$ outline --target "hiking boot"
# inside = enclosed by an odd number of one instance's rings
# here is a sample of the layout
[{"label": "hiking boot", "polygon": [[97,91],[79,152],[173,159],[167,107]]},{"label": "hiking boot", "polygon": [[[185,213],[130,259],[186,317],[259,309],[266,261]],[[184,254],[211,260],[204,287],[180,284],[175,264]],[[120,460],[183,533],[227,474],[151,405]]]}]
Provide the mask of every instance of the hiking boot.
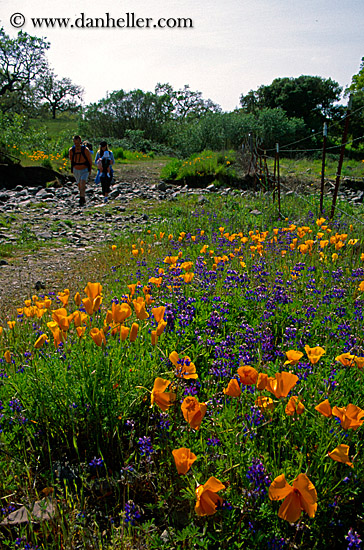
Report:
[{"label": "hiking boot", "polygon": [[85,197],[80,197],[79,204],[80,207],[82,207],[86,205]]}]

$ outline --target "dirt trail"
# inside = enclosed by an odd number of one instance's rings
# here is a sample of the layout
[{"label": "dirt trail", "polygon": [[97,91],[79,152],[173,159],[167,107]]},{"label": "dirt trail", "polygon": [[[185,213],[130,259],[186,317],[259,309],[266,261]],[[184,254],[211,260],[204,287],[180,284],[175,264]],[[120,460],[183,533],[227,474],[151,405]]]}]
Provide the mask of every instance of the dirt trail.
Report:
[{"label": "dirt trail", "polygon": [[[71,291],[79,291],[87,281],[99,275],[98,265],[104,260],[100,252],[106,246],[101,242],[93,242],[91,231],[106,237],[112,235],[112,225],[110,221],[116,216],[112,201],[102,211],[106,217],[97,217],[101,210],[100,208],[87,208],[81,215],[77,214],[77,207],[73,217],[67,216],[67,221],[71,221],[75,227],[79,227],[83,234],[90,232],[90,240],[86,246],[80,246],[76,244],[67,245],[57,238],[51,241],[51,246],[46,246],[34,251],[30,245],[22,250],[17,244],[14,248],[14,252],[7,256],[0,257],[0,325],[10,318],[14,318],[16,307],[22,307],[24,300],[35,294],[58,292],[68,287]],[[119,180],[126,184],[134,184],[138,182],[151,185],[159,181],[159,174],[164,162],[154,160],[132,165],[119,165],[115,170],[115,179]],[[31,212],[25,208],[9,216],[16,227],[22,224],[29,229],[36,227],[37,233],[49,231],[49,219],[43,218],[41,213]],[[130,210],[128,205],[122,215],[128,216]],[[99,230],[95,232],[95,225]],[[52,237],[56,236],[53,230]]]}]

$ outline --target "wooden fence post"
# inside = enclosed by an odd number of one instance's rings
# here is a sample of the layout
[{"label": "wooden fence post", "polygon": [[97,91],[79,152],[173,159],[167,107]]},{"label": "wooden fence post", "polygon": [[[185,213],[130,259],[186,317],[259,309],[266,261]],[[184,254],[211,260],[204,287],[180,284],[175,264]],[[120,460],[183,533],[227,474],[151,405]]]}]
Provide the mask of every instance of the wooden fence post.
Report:
[{"label": "wooden fence post", "polygon": [[279,157],[279,145],[280,144],[276,143],[276,158],[277,178],[277,187],[278,205],[278,209],[279,215],[281,218],[281,197],[280,180],[280,176]]},{"label": "wooden fence post", "polygon": [[352,100],[352,96],[350,96],[347,108],[345,123],[343,134],[339,160],[338,165],[335,185],[333,197],[332,202],[332,206],[331,210],[330,219],[334,217],[336,202],[340,183],[341,172],[346,143],[347,136],[348,132],[349,121],[350,117]]},{"label": "wooden fence post", "polygon": [[323,209],[324,186],[325,166],[326,149],[327,133],[327,123],[325,122],[323,126],[323,140],[322,161],[321,182],[320,204],[320,212],[322,215]]}]

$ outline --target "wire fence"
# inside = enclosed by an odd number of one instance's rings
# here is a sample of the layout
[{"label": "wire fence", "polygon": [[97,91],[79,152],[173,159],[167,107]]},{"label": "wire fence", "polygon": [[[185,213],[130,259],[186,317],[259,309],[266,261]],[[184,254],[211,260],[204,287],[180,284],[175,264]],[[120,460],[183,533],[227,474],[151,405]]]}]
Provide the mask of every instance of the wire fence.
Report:
[{"label": "wire fence", "polygon": [[[322,215],[325,189],[325,185],[331,176],[335,178],[335,182],[332,195],[332,201],[330,219],[332,220],[336,210],[364,226],[364,222],[356,216],[337,207],[336,203],[340,185],[342,168],[345,151],[346,146],[364,139],[364,135],[350,140],[347,139],[349,123],[351,115],[361,112],[364,108],[364,106],[351,113],[349,105],[347,111],[340,121],[334,124],[340,124],[344,121],[344,128],[340,145],[326,147],[327,128],[324,127],[323,148],[307,149],[288,149],[291,147],[314,137],[311,135],[291,143],[281,148],[277,142],[275,149],[269,149],[265,150],[261,149],[259,144],[250,133],[244,141],[242,149],[245,152],[247,168],[247,175],[254,177],[255,186],[270,192],[273,200],[273,203],[277,205],[279,216],[283,218],[281,204],[281,190],[287,187],[281,182],[280,152],[287,153],[312,153],[322,152],[321,184],[319,202],[320,212]],[[338,164],[335,174],[325,174],[326,167],[325,162],[326,151],[339,150],[339,157]],[[295,190],[292,191],[303,201],[308,202],[307,197]],[[357,180],[362,183],[364,191],[364,177]],[[273,166],[273,173],[269,167],[269,161]],[[296,176],[308,174],[294,172]],[[274,151],[274,156],[267,154]],[[318,196],[316,195],[313,200],[317,201]]]}]

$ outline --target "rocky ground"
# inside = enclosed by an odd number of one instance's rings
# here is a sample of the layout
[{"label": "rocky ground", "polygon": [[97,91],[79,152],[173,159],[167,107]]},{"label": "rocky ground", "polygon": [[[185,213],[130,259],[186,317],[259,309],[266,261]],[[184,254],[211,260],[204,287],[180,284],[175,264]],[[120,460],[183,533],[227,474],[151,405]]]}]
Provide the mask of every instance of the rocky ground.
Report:
[{"label": "rocky ground", "polygon": [[[159,175],[163,162],[154,161],[132,166],[117,167],[108,203],[104,204],[100,184],[94,184],[94,176],[89,181],[86,192],[86,208],[79,208],[77,185],[71,181],[60,187],[27,187],[18,185],[12,190],[0,189],[0,324],[16,304],[19,308],[25,299],[42,292],[60,291],[67,287],[78,290],[88,276],[92,277],[93,271],[100,262],[100,253],[106,242],[111,244],[127,230],[137,233],[142,231],[143,226],[158,221],[148,215],[148,201],[155,200],[160,201],[171,200],[187,193],[203,194],[211,192],[212,188],[205,190],[190,190],[185,186],[172,186],[160,181]],[[238,192],[224,189],[223,193]]]},{"label": "rocky ground", "polygon": [[[214,192],[233,195],[247,192],[234,189],[223,189],[219,191],[212,185],[205,189],[189,189],[185,186],[167,185],[158,178],[163,162],[153,161],[133,166],[125,165],[117,168],[108,203],[104,204],[100,186],[91,179],[86,190],[86,208],[78,207],[78,192],[76,184],[70,181],[61,187],[25,187],[18,185],[13,190],[0,189],[0,254],[0,303],[0,324],[16,304],[20,306],[24,299],[36,293],[62,290],[67,287],[78,290],[87,278],[94,276],[93,269],[100,263],[100,252],[105,243],[111,243],[128,229],[138,234],[144,226],[158,220],[149,217],[147,205],[150,200],[167,201],[191,192],[202,196]],[[354,203],[363,202],[364,192],[343,187],[340,196]],[[284,192],[292,194],[295,190],[293,185],[290,189],[285,186]],[[326,191],[331,194],[333,185],[329,184]]]}]

